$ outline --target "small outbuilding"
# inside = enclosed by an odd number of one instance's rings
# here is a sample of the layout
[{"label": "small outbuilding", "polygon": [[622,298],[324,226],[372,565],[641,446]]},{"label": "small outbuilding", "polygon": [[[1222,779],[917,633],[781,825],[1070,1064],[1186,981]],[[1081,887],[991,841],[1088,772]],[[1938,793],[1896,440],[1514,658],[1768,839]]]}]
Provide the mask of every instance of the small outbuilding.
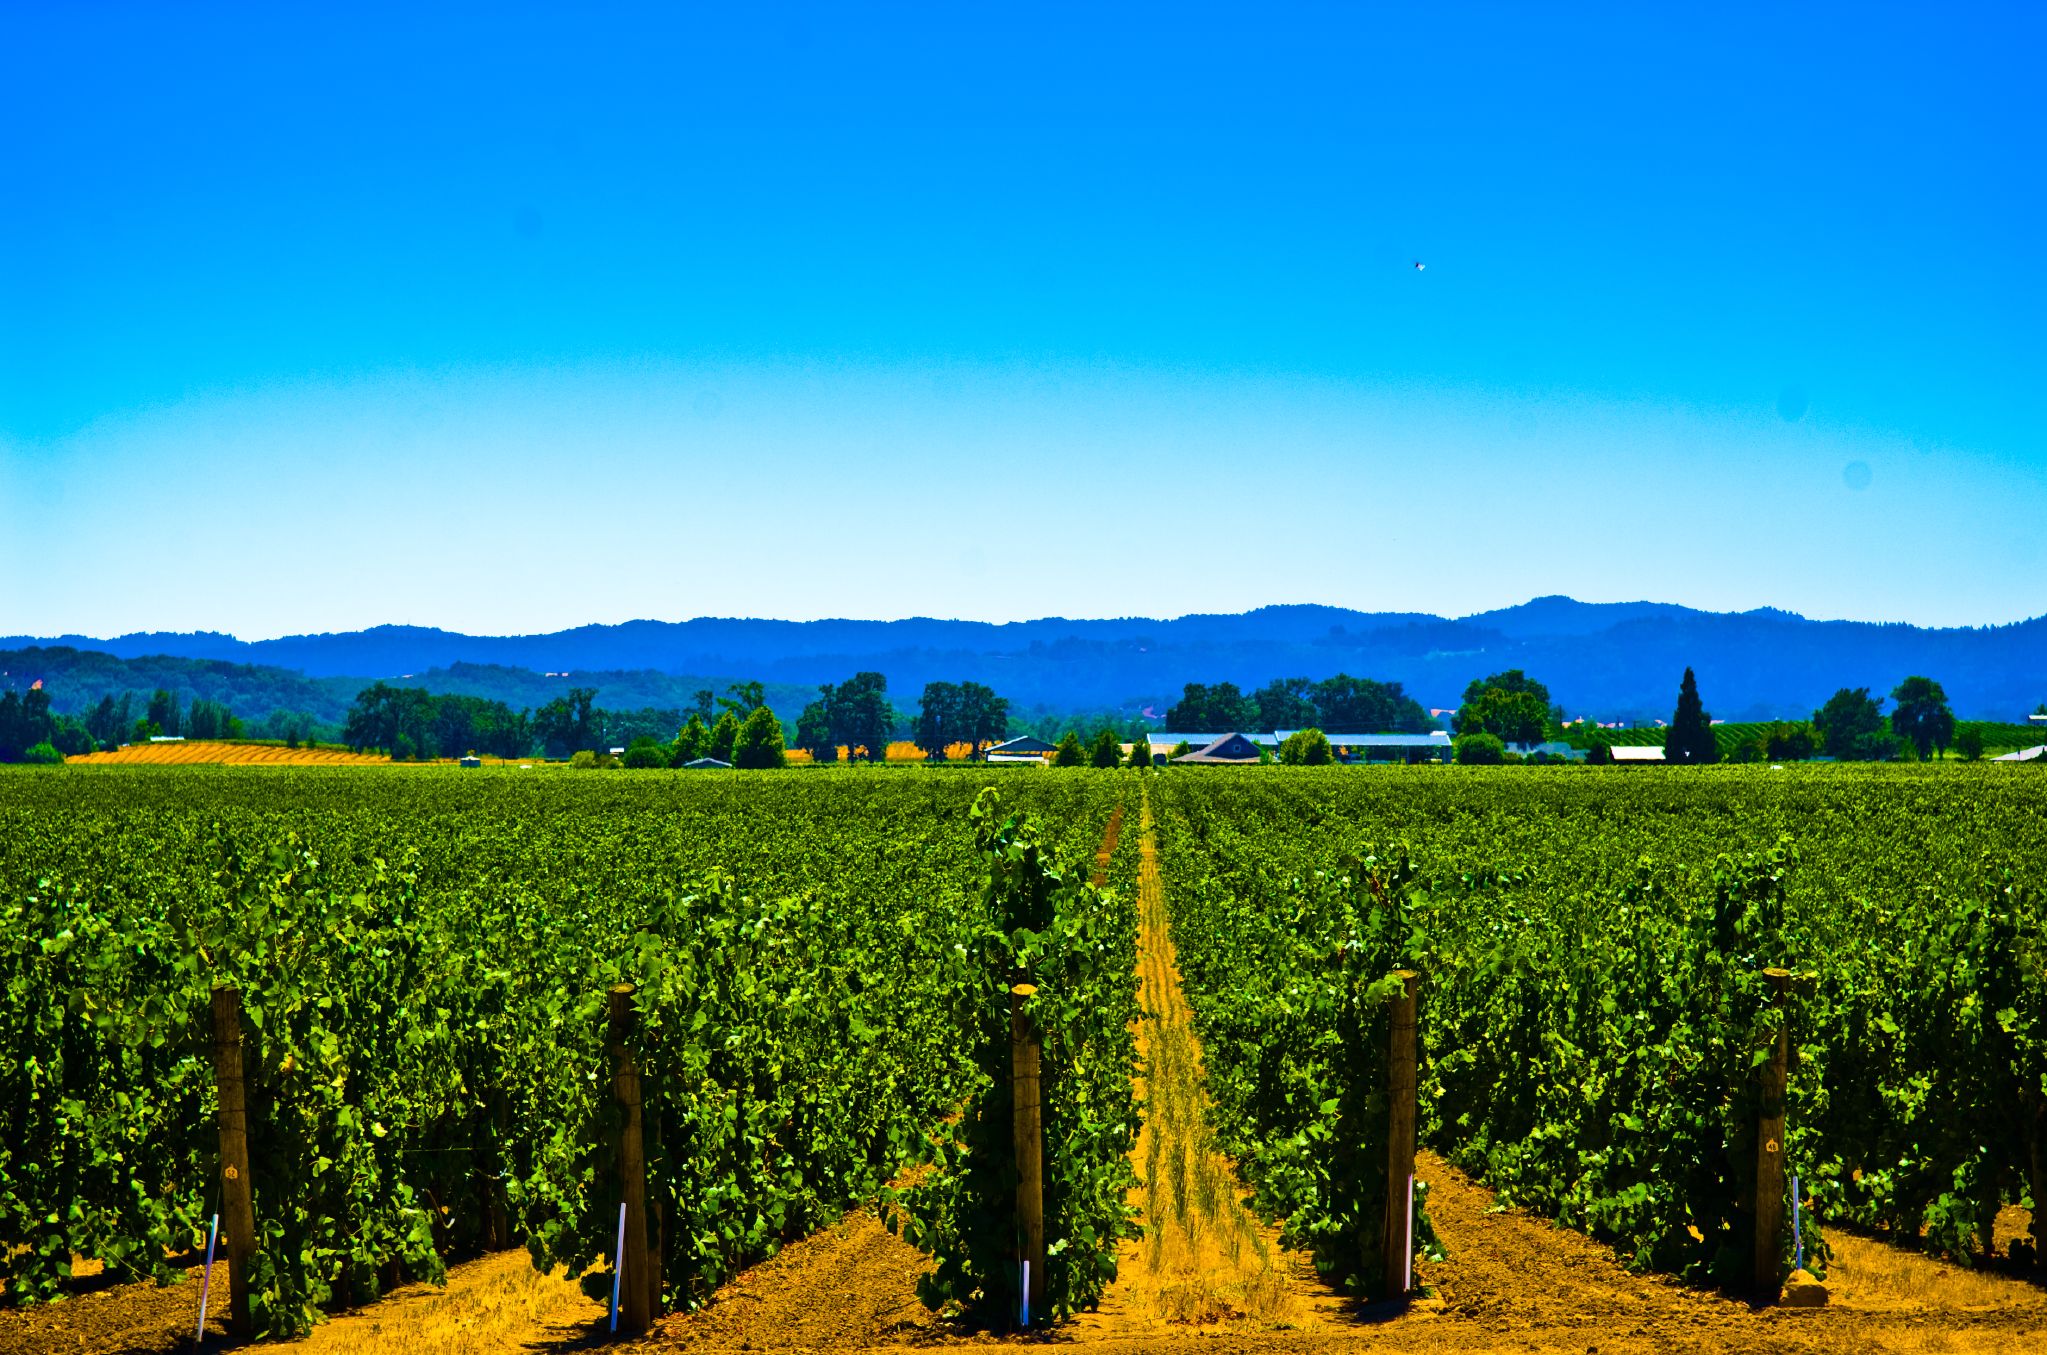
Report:
[{"label": "small outbuilding", "polygon": [[1194,751],[1171,760],[1175,764],[1218,765],[1235,765],[1256,764],[1261,760],[1258,744],[1245,734],[1233,732],[1220,737]]},{"label": "small outbuilding", "polygon": [[467,755],[459,758],[459,766],[463,768],[479,768],[483,765],[481,759],[474,755]]},{"label": "small outbuilding", "polygon": [[683,769],[730,769],[733,764],[713,757],[705,756],[682,763]]},{"label": "small outbuilding", "polygon": [[995,765],[1008,765],[1021,764],[1044,765],[1056,750],[1055,744],[1033,736],[1020,736],[989,747],[983,755],[984,762]]}]

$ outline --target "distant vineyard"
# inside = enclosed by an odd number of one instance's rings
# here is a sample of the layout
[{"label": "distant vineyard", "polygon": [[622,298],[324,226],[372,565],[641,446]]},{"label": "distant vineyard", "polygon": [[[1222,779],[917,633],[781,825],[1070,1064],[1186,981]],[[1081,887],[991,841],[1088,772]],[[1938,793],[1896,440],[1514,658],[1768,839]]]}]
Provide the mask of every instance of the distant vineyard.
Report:
[{"label": "distant vineyard", "polygon": [[65,759],[69,764],[150,766],[221,765],[234,766],[303,766],[390,765],[390,759],[381,753],[356,753],[344,748],[287,748],[280,744],[217,740],[191,740],[182,742],[130,744],[119,749],[75,756]]}]

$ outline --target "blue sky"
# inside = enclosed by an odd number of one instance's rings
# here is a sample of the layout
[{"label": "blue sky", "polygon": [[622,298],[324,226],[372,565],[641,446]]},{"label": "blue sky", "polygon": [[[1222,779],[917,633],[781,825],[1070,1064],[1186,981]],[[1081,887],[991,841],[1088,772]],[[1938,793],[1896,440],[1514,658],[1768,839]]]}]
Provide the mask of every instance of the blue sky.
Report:
[{"label": "blue sky", "polygon": [[1168,615],[1298,601],[1461,614],[1552,592],[1939,624],[2003,622],[2047,611],[2042,95],[2031,64],[2047,31],[2037,7],[1967,9],[1558,7],[683,7],[457,10],[78,6],[0,15],[0,634],[214,628],[253,637],[399,621],[507,633],[637,617]]}]

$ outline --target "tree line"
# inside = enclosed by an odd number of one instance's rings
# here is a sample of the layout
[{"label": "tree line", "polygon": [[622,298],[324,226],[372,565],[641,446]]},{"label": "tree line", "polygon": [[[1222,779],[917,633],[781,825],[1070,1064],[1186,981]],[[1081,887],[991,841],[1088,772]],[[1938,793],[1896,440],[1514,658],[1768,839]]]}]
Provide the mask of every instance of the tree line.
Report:
[{"label": "tree line", "polygon": [[123,693],[117,701],[110,693],[83,716],[60,714],[53,711],[51,694],[39,682],[25,692],[0,694],[0,762],[56,763],[66,757],[113,749],[130,742],[145,742],[159,734],[194,739],[242,738],[243,726],[224,703],[197,698],[186,708],[176,693],[159,688],[150,696],[143,714],[135,715],[134,693]]},{"label": "tree line", "polygon": [[[1909,751],[1922,760],[1944,755],[1952,745],[1966,760],[1982,757],[1984,740],[1979,730],[1960,729],[1941,684],[1926,676],[1907,676],[1889,695],[1894,707],[1886,716],[1882,700],[1866,687],[1840,688],[1807,721],[1774,721],[1723,752],[1691,667],[1686,667],[1664,741],[1665,762],[1683,766],[1719,762],[1796,761],[1822,757],[1843,761],[1893,761]],[[1473,680],[1453,721],[1457,759],[1468,764],[1505,761],[1507,744],[1533,745],[1553,739],[1585,748],[1588,763],[1612,762],[1612,734],[1586,722],[1568,727],[1545,685],[1516,668]]]},{"label": "tree line", "polygon": [[1400,682],[1386,683],[1340,673],[1317,682],[1300,676],[1276,679],[1246,696],[1234,683],[1185,684],[1182,697],[1166,712],[1165,727],[1168,732],[1227,732],[1319,729],[1326,733],[1421,733],[1434,727],[1426,710],[1404,691]]}]

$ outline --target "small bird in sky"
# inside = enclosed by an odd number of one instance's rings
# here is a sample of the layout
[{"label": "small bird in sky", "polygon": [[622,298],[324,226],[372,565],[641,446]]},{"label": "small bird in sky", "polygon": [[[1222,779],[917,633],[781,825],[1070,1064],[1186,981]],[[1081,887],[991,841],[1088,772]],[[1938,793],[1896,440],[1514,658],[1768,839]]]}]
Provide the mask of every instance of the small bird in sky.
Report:
[{"label": "small bird in sky", "polygon": [[1426,266],[1424,262],[1419,260],[1415,260],[1412,266],[1417,271],[1423,271]]}]

